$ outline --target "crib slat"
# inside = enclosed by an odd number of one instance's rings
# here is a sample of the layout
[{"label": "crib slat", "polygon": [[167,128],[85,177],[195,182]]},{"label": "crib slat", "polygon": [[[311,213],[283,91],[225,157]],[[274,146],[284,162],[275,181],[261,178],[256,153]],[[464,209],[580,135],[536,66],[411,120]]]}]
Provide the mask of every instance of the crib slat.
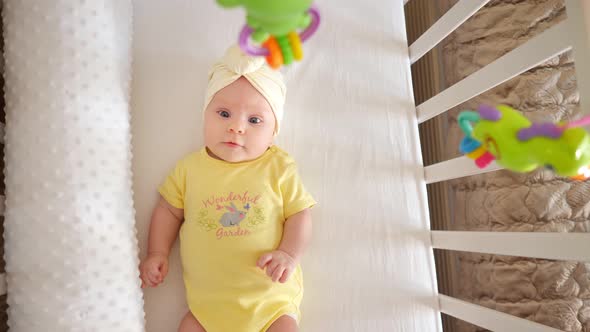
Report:
[{"label": "crib slat", "polygon": [[568,37],[567,22],[562,22],[535,37],[486,66],[423,103],[417,106],[417,116],[420,123],[440,114],[457,105],[506,81],[571,48],[571,41]]},{"label": "crib slat", "polygon": [[[587,60],[590,59],[590,3],[587,1],[571,0],[566,0],[567,24],[569,24],[570,33],[572,40],[574,60],[583,59],[582,61],[575,61],[576,80],[579,92],[581,109],[584,114],[590,115],[590,62]],[[590,130],[590,126],[586,126],[586,130]]]},{"label": "crib slat", "polygon": [[432,247],[440,249],[482,253],[559,260],[590,261],[590,233],[557,233],[535,232],[483,232],[461,231],[431,231]]},{"label": "crib slat", "polygon": [[0,123],[0,144],[4,144],[5,142],[5,124],[1,122]]},{"label": "crib slat", "polygon": [[4,273],[0,273],[0,296],[5,294],[7,293],[6,278],[6,274]]},{"label": "crib slat", "polygon": [[424,168],[424,176],[427,184],[463,177],[490,172],[501,169],[503,168],[493,161],[486,169],[481,169],[476,166],[473,160],[463,156],[428,166]]},{"label": "crib slat", "polygon": [[418,60],[458,27],[482,7],[490,0],[462,0],[456,4],[449,10],[437,21],[409,47],[410,60],[412,64]]},{"label": "crib slat", "polygon": [[527,320],[478,305],[470,303],[451,297],[445,295],[439,294],[439,300],[440,310],[445,313],[452,316],[463,320],[492,331],[508,331],[531,332],[559,332],[560,330]]}]

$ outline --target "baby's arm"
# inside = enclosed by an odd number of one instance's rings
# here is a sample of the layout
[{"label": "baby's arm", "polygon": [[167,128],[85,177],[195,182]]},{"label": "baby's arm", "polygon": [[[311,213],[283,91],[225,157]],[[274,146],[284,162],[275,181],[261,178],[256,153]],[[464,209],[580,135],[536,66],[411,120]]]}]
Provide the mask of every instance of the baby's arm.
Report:
[{"label": "baby's arm", "polygon": [[312,225],[310,209],[306,209],[288,218],[285,222],[282,240],[277,250],[262,255],[257,264],[262,269],[266,268],[266,272],[273,281],[279,281],[283,283],[287,280],[295,269],[308,245],[311,235]]},{"label": "baby's arm", "polygon": [[168,273],[168,256],[171,248],[177,236],[184,217],[184,211],[174,207],[161,197],[160,198],[157,205],[154,209],[152,214],[149,232],[148,243],[148,251],[147,256],[140,266],[141,277],[143,286],[155,287],[160,284]]},{"label": "baby's arm", "polygon": [[283,232],[283,237],[278,249],[287,253],[297,262],[299,262],[308,244],[311,237],[312,224],[311,219],[311,213],[309,209],[306,209],[286,219]]}]

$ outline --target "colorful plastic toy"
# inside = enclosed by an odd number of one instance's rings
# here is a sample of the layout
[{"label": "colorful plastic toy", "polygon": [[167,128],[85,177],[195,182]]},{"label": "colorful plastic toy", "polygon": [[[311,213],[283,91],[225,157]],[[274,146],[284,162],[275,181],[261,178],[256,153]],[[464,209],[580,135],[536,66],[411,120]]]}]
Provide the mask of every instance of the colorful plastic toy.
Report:
[{"label": "colorful plastic toy", "polygon": [[[265,56],[268,63],[272,68],[277,69],[283,65],[290,65],[294,60],[300,61],[303,57],[302,43],[314,34],[320,24],[320,16],[318,11],[312,4],[312,0],[217,0],[218,5],[227,8],[243,5],[247,13],[247,23],[243,28],[239,36],[239,45],[245,53],[255,56]],[[262,47],[252,46],[249,41],[250,37],[255,42],[261,44]],[[297,29],[305,29],[300,33],[296,32]]]},{"label": "colorful plastic toy", "polygon": [[464,111],[459,115],[458,122],[465,136],[460,145],[460,152],[475,160],[476,165],[480,168],[484,168],[494,160],[500,165],[507,169],[518,172],[529,172],[541,166],[547,167],[559,175],[580,179],[590,178],[590,134],[580,126],[590,124],[590,116],[574,122],[564,123],[532,123],[517,111],[507,105],[500,105],[494,108],[486,105],[480,105],[478,112],[470,111]]}]

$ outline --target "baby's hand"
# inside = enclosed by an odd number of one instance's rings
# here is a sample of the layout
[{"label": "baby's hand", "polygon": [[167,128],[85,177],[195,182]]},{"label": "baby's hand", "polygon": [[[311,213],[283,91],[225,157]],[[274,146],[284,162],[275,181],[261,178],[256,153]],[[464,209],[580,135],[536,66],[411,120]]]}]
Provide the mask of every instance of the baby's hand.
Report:
[{"label": "baby's hand", "polygon": [[162,283],[168,272],[168,258],[166,255],[159,253],[151,253],[140,265],[140,277],[142,281],[142,288],[149,287],[157,287],[161,283]]},{"label": "baby's hand", "polygon": [[273,282],[279,281],[279,282],[283,283],[287,281],[295,269],[297,264],[295,260],[287,253],[281,250],[276,250],[265,254],[261,256],[257,263],[257,266],[262,269],[266,268],[266,274],[271,277]]}]

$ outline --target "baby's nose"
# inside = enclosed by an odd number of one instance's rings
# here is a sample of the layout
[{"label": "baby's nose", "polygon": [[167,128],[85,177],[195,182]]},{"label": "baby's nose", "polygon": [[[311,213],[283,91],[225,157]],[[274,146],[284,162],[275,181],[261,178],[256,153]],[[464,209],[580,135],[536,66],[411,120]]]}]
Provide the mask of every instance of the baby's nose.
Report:
[{"label": "baby's nose", "polygon": [[241,122],[243,121],[235,121],[229,126],[228,130],[231,132],[241,134],[245,133],[245,125]]}]

